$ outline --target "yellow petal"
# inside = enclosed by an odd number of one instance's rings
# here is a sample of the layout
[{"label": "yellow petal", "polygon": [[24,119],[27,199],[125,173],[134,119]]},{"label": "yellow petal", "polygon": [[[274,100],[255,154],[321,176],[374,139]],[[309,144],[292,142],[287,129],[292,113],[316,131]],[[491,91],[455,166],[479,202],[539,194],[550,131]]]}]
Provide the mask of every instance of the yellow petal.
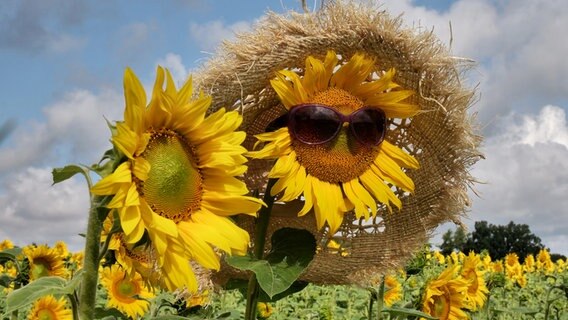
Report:
[{"label": "yellow petal", "polygon": [[149,162],[143,158],[141,157],[137,157],[134,162],[132,169],[132,173],[139,179],[143,181],[147,180],[151,167]]},{"label": "yellow petal", "polygon": [[395,73],[395,69],[391,68],[391,69],[381,76],[378,80],[367,82],[363,82],[357,86],[351,89],[351,93],[355,96],[359,97],[367,106],[367,99],[377,94],[382,93],[387,90],[399,87],[396,83],[391,80],[394,78]]},{"label": "yellow petal", "polygon": [[298,216],[303,216],[309,212],[312,209],[313,205],[313,198],[312,179],[316,179],[308,174],[306,178],[303,195],[304,195],[304,205],[300,212],[298,212]]},{"label": "yellow petal", "polygon": [[118,166],[113,173],[102,179],[98,182],[91,188],[91,192],[96,195],[110,195],[115,194],[119,189],[123,187],[122,184],[127,184],[131,183],[132,179],[132,175],[130,169],[130,162],[124,162]]},{"label": "yellow petal", "polygon": [[288,109],[292,108],[291,107],[300,103],[297,99],[294,89],[291,83],[289,83],[283,75],[277,73],[276,78],[270,81],[271,86],[277,94],[280,100],[284,106]]},{"label": "yellow petal", "polygon": [[142,236],[144,230],[137,227],[141,224],[141,216],[140,211],[138,206],[133,206],[129,207],[124,207],[119,210],[120,223],[123,231],[125,235],[129,236],[129,239],[134,242],[138,241]]},{"label": "yellow petal", "polygon": [[367,208],[354,191],[352,186],[352,182],[348,180],[348,182],[343,183],[343,190],[348,199],[353,205],[355,210],[355,214],[357,218],[361,218],[364,217],[365,219],[369,219],[369,212]]},{"label": "yellow petal", "polygon": [[[392,159],[385,153],[380,150],[374,162],[376,166],[384,176],[386,180],[401,188],[406,191],[411,192],[414,190],[414,183],[411,178],[407,176],[397,163]],[[370,167],[373,168],[373,165]]]},{"label": "yellow petal", "polygon": [[139,133],[144,131],[143,124],[144,126],[144,114],[146,106],[146,96],[144,88],[139,80],[130,68],[126,68],[124,76],[124,89],[126,108],[125,106],[124,118],[125,122],[134,132]]},{"label": "yellow petal", "polygon": [[374,68],[374,60],[365,57],[364,54],[357,53],[345,64],[340,67],[333,75],[330,81],[330,85],[334,87],[341,88],[349,92],[367,78]]},{"label": "yellow petal", "polygon": [[395,146],[387,141],[383,141],[381,145],[381,150],[383,151],[394,161],[401,167],[414,169],[418,169],[420,167],[419,163],[416,158],[406,153],[401,149]]}]

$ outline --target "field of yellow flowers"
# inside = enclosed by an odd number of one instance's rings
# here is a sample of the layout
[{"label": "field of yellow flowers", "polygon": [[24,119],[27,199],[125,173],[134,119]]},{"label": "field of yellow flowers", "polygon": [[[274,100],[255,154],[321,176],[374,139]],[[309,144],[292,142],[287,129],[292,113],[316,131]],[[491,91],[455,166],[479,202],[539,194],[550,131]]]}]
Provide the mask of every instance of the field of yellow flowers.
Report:
[{"label": "field of yellow flowers", "polygon": [[[432,319],[568,319],[568,266],[565,260],[552,261],[548,252],[544,250],[535,256],[529,255],[522,264],[514,252],[499,260],[493,260],[486,254],[466,254],[459,252],[446,256],[426,248],[414,256],[405,269],[371,279],[369,287],[323,286],[309,285],[299,292],[277,301],[257,303],[257,317],[261,319],[427,319],[429,314]],[[29,245],[22,248],[14,247],[10,240],[4,240],[0,245],[0,312],[2,319],[73,319],[76,312],[72,303],[78,284],[71,280],[81,271],[83,257],[81,252],[69,252],[65,243],[60,242],[51,247],[44,245]],[[96,318],[140,319],[242,319],[245,299],[238,290],[225,290],[205,285],[199,295],[188,295],[183,292],[169,292],[152,289],[140,276],[128,277],[128,272],[115,261],[105,261],[100,271],[100,283],[96,299]],[[32,294],[21,295],[17,289],[34,282],[38,285]]]}]

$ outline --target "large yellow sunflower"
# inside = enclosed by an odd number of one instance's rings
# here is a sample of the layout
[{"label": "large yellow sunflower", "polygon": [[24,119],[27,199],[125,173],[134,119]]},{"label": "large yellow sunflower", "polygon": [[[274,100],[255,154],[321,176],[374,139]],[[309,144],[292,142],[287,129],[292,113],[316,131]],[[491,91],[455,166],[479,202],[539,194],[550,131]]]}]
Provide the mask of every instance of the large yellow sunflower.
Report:
[{"label": "large yellow sunflower", "polygon": [[439,275],[437,279],[429,282],[426,286],[422,305],[422,311],[432,316],[437,317],[441,320],[453,320],[468,319],[467,314],[461,309],[466,306],[465,293],[468,287],[468,281],[460,277],[455,276],[460,265],[454,265],[448,267]]},{"label": "large yellow sunflower", "polygon": [[[375,216],[378,204],[383,203],[390,211],[392,206],[401,208],[401,201],[393,191],[393,185],[408,193],[414,191],[414,184],[402,168],[418,169],[419,165],[415,158],[389,142],[384,140],[378,146],[360,143],[345,124],[333,139],[321,144],[311,144],[300,141],[286,126],[275,131],[256,135],[258,141],[267,143],[262,150],[249,152],[250,157],[262,159],[277,159],[268,177],[278,179],[271,191],[272,196],[280,194],[279,201],[291,201],[303,195],[305,202],[298,216],[303,216],[313,208],[318,228],[322,229],[327,221],[331,234],[338,229],[346,212],[353,210],[358,218]],[[386,72],[377,72],[374,60],[355,53],[347,63],[341,64],[336,53],[330,50],[323,61],[310,56],[306,59],[304,71],[280,70],[271,83],[281,102],[290,111],[304,104],[318,104],[347,116],[365,107],[379,108],[387,118],[409,118],[419,111],[418,106],[406,101],[414,93],[409,90],[403,90],[393,80],[396,71],[392,68]],[[317,136],[321,128],[313,127],[313,134]]]},{"label": "large yellow sunflower", "polygon": [[202,94],[195,100],[191,100],[192,90],[191,78],[178,91],[170,74],[159,67],[151,99],[147,105],[145,90],[130,68],[125,71],[124,84],[126,105],[123,122],[118,122],[112,140],[115,147],[123,153],[126,159],[114,172],[97,183],[91,190],[95,195],[115,195],[107,206],[118,211],[125,242],[131,244],[137,243],[146,231],[156,252],[157,264],[162,270],[166,287],[172,290],[185,286],[192,291],[197,289],[196,281],[188,261],[193,260],[209,269],[220,269],[219,258],[213,247],[228,253],[245,253],[249,240],[248,233],[236,226],[227,216],[241,213],[255,215],[262,202],[256,198],[245,196],[248,192],[245,184],[236,177],[246,171],[244,149],[241,145],[246,133],[233,131],[240,126],[242,118],[236,111],[226,112],[224,108],[206,116],[206,112],[211,102],[211,98]]},{"label": "large yellow sunflower", "polygon": [[481,262],[480,257],[473,252],[464,258],[461,274],[462,277],[469,282],[467,289],[464,293],[467,300],[469,309],[474,311],[480,308],[482,308],[487,298],[489,291],[487,287],[483,276],[485,272],[481,270],[482,263]]},{"label": "large yellow sunflower", "polygon": [[66,302],[64,297],[61,297],[58,301],[53,295],[48,295],[40,298],[36,301],[34,303],[31,310],[28,315],[28,320],[73,320],[72,310],[66,307]]},{"label": "large yellow sunflower", "polygon": [[68,274],[64,264],[64,257],[60,255],[56,249],[49,248],[47,245],[41,245],[37,246],[31,245],[24,248],[23,253],[29,260],[30,280],[33,281],[45,276],[53,276],[66,277]]},{"label": "large yellow sunflower", "polygon": [[132,277],[127,275],[126,271],[120,266],[116,264],[104,269],[101,275],[101,282],[108,292],[107,307],[113,307],[132,318],[136,318],[145,314],[149,307],[149,303],[148,299],[154,296],[146,287],[143,280],[139,274],[134,274]]}]

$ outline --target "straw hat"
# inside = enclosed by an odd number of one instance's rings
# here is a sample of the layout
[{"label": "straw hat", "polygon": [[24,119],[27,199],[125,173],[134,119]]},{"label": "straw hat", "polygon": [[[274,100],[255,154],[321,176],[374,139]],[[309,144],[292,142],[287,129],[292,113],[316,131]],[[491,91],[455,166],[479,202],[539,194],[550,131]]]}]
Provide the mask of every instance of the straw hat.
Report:
[{"label": "straw hat", "polygon": [[[390,120],[386,140],[416,157],[421,168],[405,172],[415,182],[415,190],[410,195],[397,189],[396,193],[402,201],[402,209],[390,213],[382,208],[375,217],[365,221],[358,219],[352,214],[345,214],[340,230],[333,235],[316,228],[313,216],[296,217],[302,205],[300,200],[276,206],[271,217],[268,235],[283,227],[302,228],[313,233],[320,247],[320,251],[300,279],[319,284],[365,283],[371,273],[383,274],[404,264],[428,239],[441,223],[452,221],[459,224],[469,205],[467,190],[474,181],[469,172],[470,167],[482,157],[478,149],[481,139],[477,134],[472,117],[466,112],[475,97],[473,89],[465,88],[462,82],[464,72],[471,66],[471,61],[450,56],[448,51],[431,32],[403,28],[401,19],[392,17],[380,8],[340,1],[328,4],[315,13],[269,13],[248,33],[240,34],[235,42],[226,42],[216,54],[194,77],[194,83],[204,92],[213,96],[212,112],[222,107],[241,110],[244,118],[242,128],[249,135],[244,145],[251,150],[256,140],[253,135],[264,132],[271,121],[288,112],[269,83],[279,69],[303,70],[307,56],[324,57],[329,50],[334,50],[340,59],[360,53],[373,59],[377,70],[396,69],[395,81],[403,88],[415,91],[412,102],[420,107],[419,115],[402,121]],[[250,189],[262,191],[274,161],[251,160],[245,180]],[[216,279],[245,276],[234,269],[224,266]],[[236,222],[253,235],[254,219],[243,217]],[[327,245],[331,238],[336,246]]]}]

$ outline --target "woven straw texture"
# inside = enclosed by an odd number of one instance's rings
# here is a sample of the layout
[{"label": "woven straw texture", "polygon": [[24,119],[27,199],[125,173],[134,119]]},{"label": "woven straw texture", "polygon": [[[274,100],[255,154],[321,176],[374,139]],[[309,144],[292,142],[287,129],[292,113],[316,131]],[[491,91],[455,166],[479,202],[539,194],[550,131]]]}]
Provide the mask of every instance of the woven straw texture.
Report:
[{"label": "woven straw texture", "polygon": [[[379,215],[374,219],[365,222],[354,218],[353,214],[346,214],[339,232],[333,236],[316,228],[313,213],[300,218],[296,216],[302,204],[300,200],[284,205],[276,205],[270,220],[268,239],[275,230],[284,227],[306,229],[314,234],[321,249],[300,279],[319,284],[365,284],[371,274],[383,274],[404,264],[428,239],[437,226],[445,222],[452,221],[459,224],[469,205],[467,190],[474,181],[468,170],[481,156],[478,149],[481,139],[467,111],[475,96],[474,91],[462,85],[463,74],[471,67],[471,62],[450,56],[448,51],[432,33],[418,30],[403,29],[401,18],[393,18],[378,7],[334,1],[315,13],[288,13],[284,15],[269,13],[257,24],[252,32],[239,35],[235,42],[226,42],[212,59],[207,62],[194,76],[194,82],[202,91],[213,96],[212,111],[222,107],[241,110],[244,117],[242,128],[249,135],[244,145],[251,150],[255,141],[253,135],[264,131],[269,123],[285,112],[269,82],[278,70],[285,69],[301,70],[308,55],[322,59],[328,50],[334,50],[345,61],[359,51],[376,60],[376,71],[384,71],[394,67],[397,71],[394,81],[403,88],[416,91],[412,101],[420,106],[421,112],[410,120],[391,119],[387,140],[415,156],[421,165],[420,169],[407,171],[417,187],[411,195],[396,191],[402,201],[402,209],[391,214],[383,207],[379,207]],[[250,162],[245,179],[250,189],[263,192],[267,174],[274,162],[255,160]],[[246,276],[225,265],[216,276],[217,281],[222,282],[230,277]],[[253,236],[254,219],[240,216],[237,222]],[[341,248],[328,248],[325,243],[333,238]]]}]

